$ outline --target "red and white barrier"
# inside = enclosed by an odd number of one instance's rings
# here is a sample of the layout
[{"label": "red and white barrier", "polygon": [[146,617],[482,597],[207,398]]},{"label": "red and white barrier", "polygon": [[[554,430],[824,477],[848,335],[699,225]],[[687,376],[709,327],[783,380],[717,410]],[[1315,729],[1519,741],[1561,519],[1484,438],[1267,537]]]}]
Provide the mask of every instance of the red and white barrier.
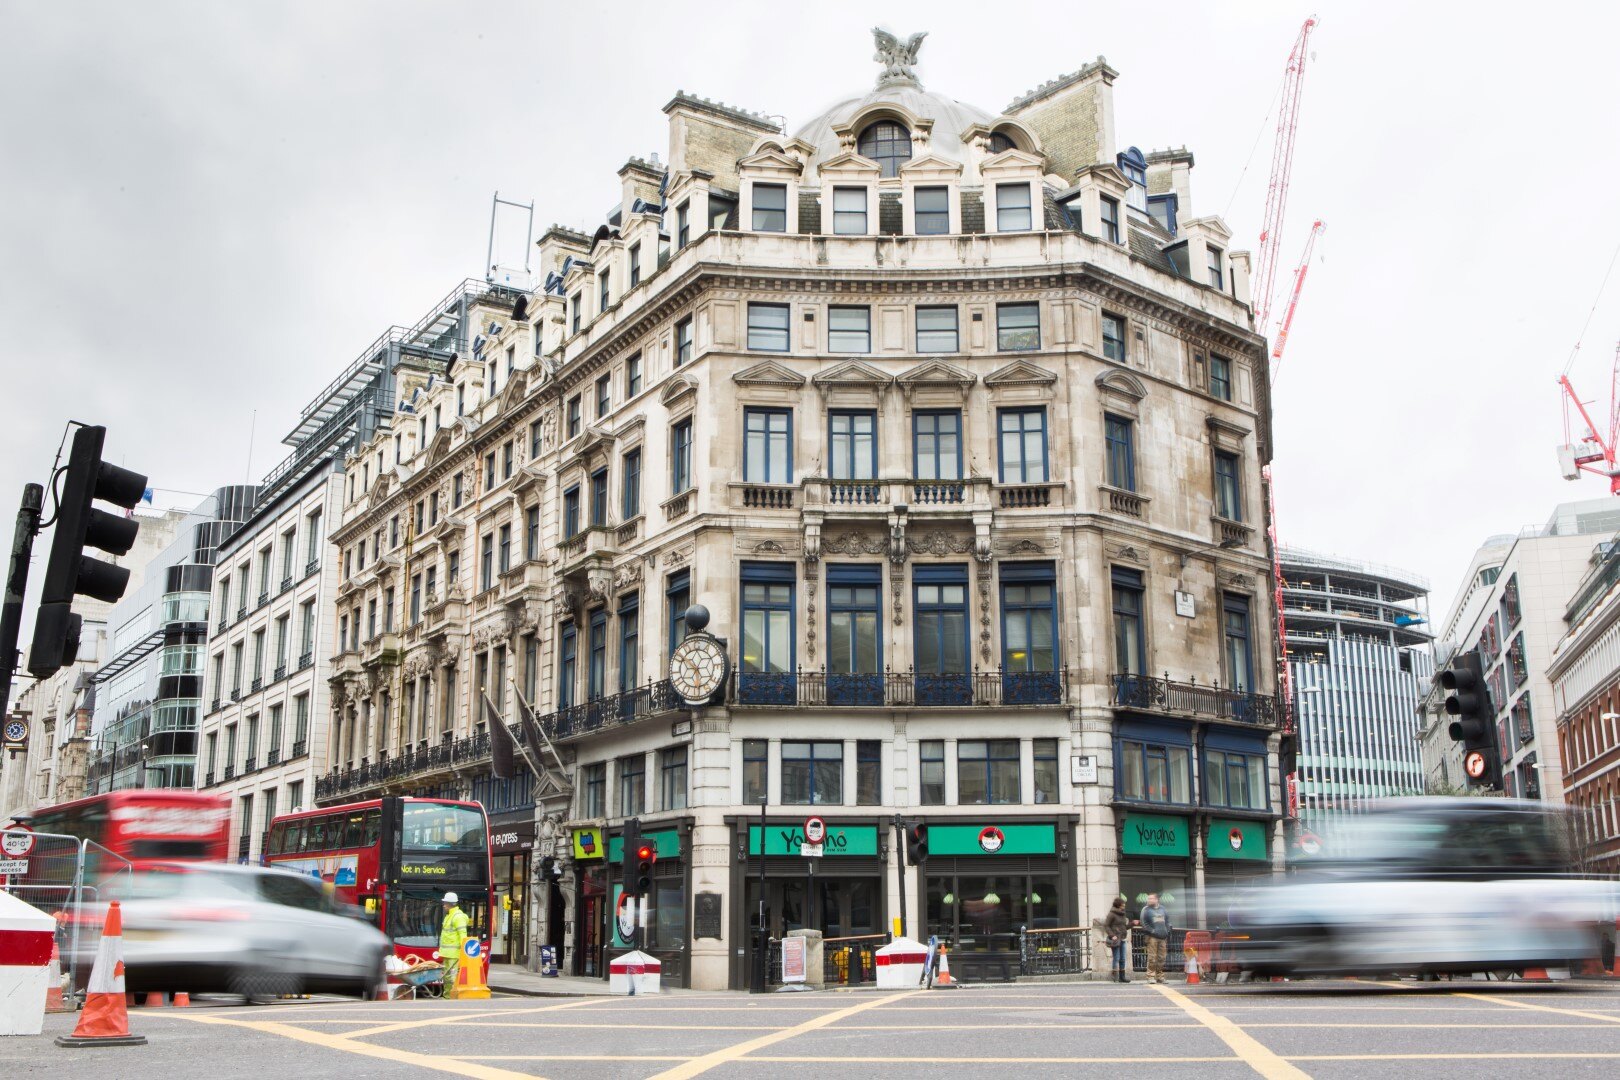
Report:
[{"label": "red and white barrier", "polygon": [[661,961],[641,951],[632,951],[611,960],[609,964],[611,994],[636,995],[661,992]]},{"label": "red and white barrier", "polygon": [[877,950],[875,959],[878,989],[915,989],[921,982],[923,969],[927,959],[927,949],[925,945],[909,938],[896,938],[889,944]]},{"label": "red and white barrier", "polygon": [[0,892],[0,1035],[35,1035],[42,1032],[56,924],[52,918],[8,893]]}]

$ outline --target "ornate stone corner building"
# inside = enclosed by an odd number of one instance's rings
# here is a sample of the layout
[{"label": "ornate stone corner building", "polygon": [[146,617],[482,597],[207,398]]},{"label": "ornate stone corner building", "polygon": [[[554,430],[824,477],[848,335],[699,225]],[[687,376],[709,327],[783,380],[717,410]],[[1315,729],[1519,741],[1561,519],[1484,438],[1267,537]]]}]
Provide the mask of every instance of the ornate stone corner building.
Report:
[{"label": "ornate stone corner building", "polygon": [[[894,816],[929,824],[932,854],[903,881],[909,932],[943,936],[971,977],[1016,975],[1021,932],[1089,925],[1118,893],[1161,892],[1182,927],[1202,924],[1204,881],[1269,871],[1280,846],[1274,653],[1261,469],[1271,453],[1265,346],[1250,324],[1247,255],[1230,251],[1227,226],[1191,210],[1190,152],[1117,150],[1110,69],[1099,59],[991,114],[923,89],[911,67],[920,39],[880,41],[881,80],[789,135],[766,117],[678,92],[670,102],[668,163],[626,162],[618,207],[590,233],[553,226],[538,243],[544,283],[529,296],[489,291],[472,308],[474,338],[439,378],[399,379],[393,414],[347,459],[335,609],[330,764],[316,796],[327,803],[388,791],[472,793],[506,807],[532,800],[536,858],[524,887],[531,943],[560,946],[567,971],[601,975],[621,942],[611,924],[622,823],[635,816],[659,847],[647,946],[685,986],[747,986],[762,873],[769,936],[812,925],[831,937],[879,940],[902,910]],[[719,700],[690,709],[670,691],[665,664],[691,604],[704,604],[735,671]],[[534,705],[542,746],[522,740],[514,780],[489,778],[490,717],[517,727],[524,702]],[[798,831],[811,814],[828,824],[823,856],[807,866]]]}]

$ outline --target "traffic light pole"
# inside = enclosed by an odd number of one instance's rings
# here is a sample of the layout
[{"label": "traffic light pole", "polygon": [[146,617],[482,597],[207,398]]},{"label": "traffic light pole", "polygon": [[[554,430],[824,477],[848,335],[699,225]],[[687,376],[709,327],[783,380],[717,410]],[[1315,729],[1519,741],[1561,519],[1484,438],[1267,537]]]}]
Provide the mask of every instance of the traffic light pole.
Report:
[{"label": "traffic light pole", "polygon": [[900,937],[905,937],[907,928],[907,908],[906,885],[907,868],[906,847],[906,834],[904,820],[898,812],[893,819],[895,831],[898,868]]},{"label": "traffic light pole", "polygon": [[0,720],[7,714],[12,681],[19,657],[17,646],[34,538],[37,533],[43,501],[43,485],[31,483],[25,485],[17,520],[5,588],[3,609],[0,613]]},{"label": "traffic light pole", "polygon": [[766,989],[768,942],[766,920],[766,906],[767,884],[766,869],[767,795],[760,798],[761,813],[758,852],[759,866],[758,927],[752,985],[752,993],[764,993]]}]

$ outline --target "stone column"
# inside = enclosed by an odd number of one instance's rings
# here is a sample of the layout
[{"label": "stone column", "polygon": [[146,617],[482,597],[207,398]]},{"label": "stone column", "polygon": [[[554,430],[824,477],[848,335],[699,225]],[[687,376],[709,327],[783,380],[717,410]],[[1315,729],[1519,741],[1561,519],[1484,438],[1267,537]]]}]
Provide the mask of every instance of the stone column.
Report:
[{"label": "stone column", "polygon": [[730,971],[729,910],[722,913],[720,938],[696,938],[693,917],[699,893],[721,894],[726,905],[742,902],[740,897],[729,895],[731,870],[731,833],[724,819],[726,807],[731,804],[731,776],[732,746],[729,709],[721,705],[694,709],[691,760],[691,805],[693,812],[690,850],[687,854],[690,882],[686,917],[691,931],[690,982],[692,989],[727,989]]}]

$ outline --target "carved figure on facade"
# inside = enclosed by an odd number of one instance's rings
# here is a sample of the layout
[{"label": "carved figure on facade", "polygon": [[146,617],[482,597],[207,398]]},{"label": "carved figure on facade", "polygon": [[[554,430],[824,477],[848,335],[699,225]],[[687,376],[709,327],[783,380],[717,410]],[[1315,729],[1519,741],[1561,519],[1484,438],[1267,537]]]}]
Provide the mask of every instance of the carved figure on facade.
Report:
[{"label": "carved figure on facade", "polygon": [[912,554],[942,557],[969,553],[974,545],[970,538],[963,536],[956,536],[935,528],[919,537],[908,538],[907,547]]},{"label": "carved figure on facade", "polygon": [[885,554],[889,546],[888,538],[875,534],[865,534],[849,531],[823,541],[822,550],[828,554],[857,555],[880,555]]},{"label": "carved figure on facade", "polygon": [[689,562],[693,554],[694,546],[689,543],[672,549],[665,554],[664,560],[665,566],[673,568],[683,566]]},{"label": "carved figure on facade", "polygon": [[616,592],[623,591],[638,585],[643,581],[644,573],[642,564],[640,560],[633,560],[627,564],[619,568],[614,572],[613,587]]},{"label": "carved figure on facade", "polygon": [[912,34],[903,42],[895,35],[875,26],[872,30],[876,51],[872,59],[885,67],[876,82],[878,88],[896,84],[910,84],[921,88],[921,83],[912,65],[916,63],[921,44],[928,35],[927,31]]},{"label": "carved figure on facade", "polygon": [[906,538],[906,530],[907,520],[905,514],[898,513],[891,516],[889,524],[889,534],[887,556],[890,562],[898,568],[906,560],[908,552]]},{"label": "carved figure on facade", "polygon": [[977,576],[979,599],[980,641],[981,660],[987,665],[991,659],[991,586],[989,570],[985,567],[980,569]]}]

